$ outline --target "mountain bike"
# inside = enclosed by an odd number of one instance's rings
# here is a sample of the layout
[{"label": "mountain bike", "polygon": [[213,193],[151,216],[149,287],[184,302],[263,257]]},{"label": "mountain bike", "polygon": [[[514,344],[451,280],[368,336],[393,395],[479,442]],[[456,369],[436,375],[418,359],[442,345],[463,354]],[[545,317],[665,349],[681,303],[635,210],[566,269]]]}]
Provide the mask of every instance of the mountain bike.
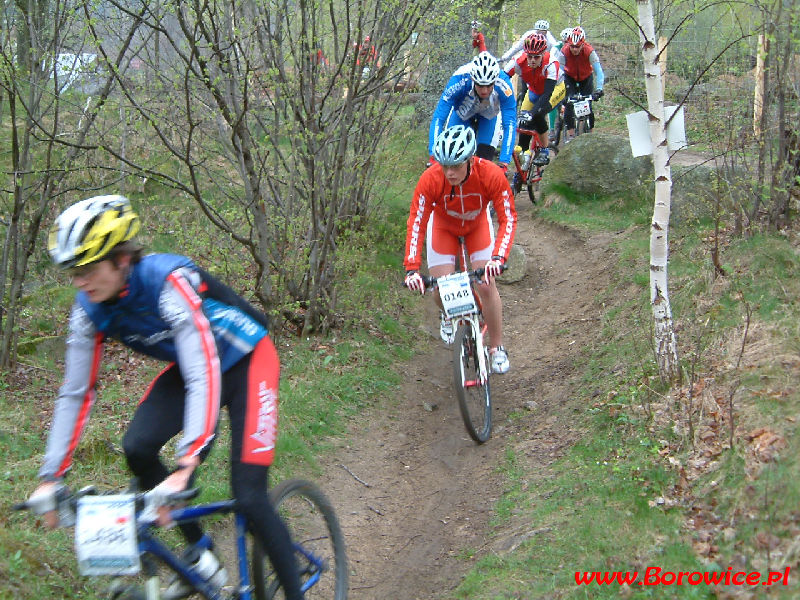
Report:
[{"label": "mountain bike", "polygon": [[467,270],[467,252],[464,238],[459,236],[460,252],[457,256],[456,269],[454,273],[438,278],[422,276],[426,289],[438,288],[445,314],[452,320],[455,332],[453,347],[453,367],[454,385],[461,415],[466,429],[472,439],[479,444],[487,441],[491,435],[492,423],[492,410],[489,378],[491,373],[488,347],[484,342],[486,327],[483,317],[480,298],[473,285],[484,277],[484,269]]},{"label": "mountain bike", "polygon": [[[564,109],[567,103],[572,105],[575,118],[575,129],[574,137],[590,132],[593,127],[593,117],[592,104],[594,100],[591,95],[584,95],[577,93],[564,100]],[[567,143],[564,116],[564,110],[560,110],[556,121],[555,130],[555,145],[556,149],[561,140],[563,131],[564,143]]]},{"label": "mountain bike", "polygon": [[[175,523],[199,522],[214,516],[232,515],[235,531],[233,539],[237,560],[238,585],[218,587],[199,574],[175,549],[175,544],[164,540],[152,511],[147,509],[147,493],[100,494],[91,486],[73,493],[65,488],[57,498],[61,526],[75,526],[75,545],[79,569],[86,576],[115,576],[106,593],[112,600],[160,600],[160,575],[175,574],[194,588],[194,592],[209,600],[270,600],[277,597],[281,586],[261,544],[248,531],[246,519],[238,510],[235,499],[173,508],[169,514]],[[269,491],[270,499],[291,533],[298,569],[305,598],[346,599],[348,591],[348,571],[344,537],[330,502],[316,485],[305,480],[291,479],[282,482]],[[198,495],[200,490],[192,489],[173,495],[172,502],[182,503]],[[195,547],[212,548],[212,539],[207,533]],[[128,581],[139,573],[144,576],[144,586]],[[24,503],[13,506],[15,510],[26,510],[28,506]]]},{"label": "mountain bike", "polygon": [[[534,130],[523,127],[517,127],[517,135],[526,134],[531,136],[529,151],[529,155],[524,161],[521,155],[521,146],[516,146],[512,155],[516,170],[511,185],[515,198],[521,190],[523,185],[525,185],[530,201],[536,205],[536,197],[544,168],[544,165],[534,165],[532,159],[538,152],[544,148],[538,133]],[[520,114],[520,123],[525,121]]]}]

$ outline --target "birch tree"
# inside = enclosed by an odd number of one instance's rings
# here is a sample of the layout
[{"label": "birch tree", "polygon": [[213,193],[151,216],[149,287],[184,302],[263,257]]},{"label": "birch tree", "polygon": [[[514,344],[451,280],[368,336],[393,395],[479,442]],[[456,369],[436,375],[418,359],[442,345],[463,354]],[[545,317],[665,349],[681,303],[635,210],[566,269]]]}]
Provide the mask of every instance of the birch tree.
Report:
[{"label": "birch tree", "polygon": [[669,297],[667,272],[669,253],[668,238],[672,185],[666,129],[663,81],[659,60],[660,53],[655,32],[652,6],[650,0],[637,0],[639,32],[643,61],[648,105],[647,109],[649,121],[655,179],[655,198],[650,237],[650,298],[654,321],[654,333],[655,353],[660,375],[667,379],[675,379],[679,372],[677,344]]}]

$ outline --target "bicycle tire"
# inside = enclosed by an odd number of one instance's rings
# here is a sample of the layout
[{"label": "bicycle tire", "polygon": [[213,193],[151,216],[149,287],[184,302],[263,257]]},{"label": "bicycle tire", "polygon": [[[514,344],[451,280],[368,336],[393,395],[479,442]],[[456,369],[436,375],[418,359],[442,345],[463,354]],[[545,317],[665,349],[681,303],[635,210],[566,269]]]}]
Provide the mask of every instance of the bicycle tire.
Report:
[{"label": "bicycle tire", "polygon": [[578,120],[576,124],[575,135],[576,137],[587,132],[588,130],[588,119],[583,117]]},{"label": "bicycle tire", "polygon": [[480,382],[478,347],[475,330],[470,323],[460,325],[456,333],[453,346],[454,355],[453,359],[454,375],[454,381],[459,407],[464,424],[471,438],[478,443],[482,444],[488,440],[491,434],[491,397],[488,376],[485,382]]},{"label": "bicycle tire", "polygon": [[[318,582],[304,592],[305,600],[319,599],[346,600],[348,592],[348,569],[344,536],[331,503],[320,489],[313,483],[298,479],[289,479],[281,482],[270,491],[270,499],[289,530],[294,542],[323,559],[323,571]],[[284,596],[278,595],[280,584],[265,552],[258,541],[254,540],[252,551],[252,566],[255,597],[259,600],[270,600]],[[297,551],[296,557],[302,585],[307,585],[309,579],[319,571],[304,553]]]},{"label": "bicycle tire", "polygon": [[529,198],[532,204],[536,205],[536,195],[538,191],[540,179],[536,179],[538,170],[536,166],[531,165],[527,175],[528,175],[528,179],[526,183],[526,187]]}]

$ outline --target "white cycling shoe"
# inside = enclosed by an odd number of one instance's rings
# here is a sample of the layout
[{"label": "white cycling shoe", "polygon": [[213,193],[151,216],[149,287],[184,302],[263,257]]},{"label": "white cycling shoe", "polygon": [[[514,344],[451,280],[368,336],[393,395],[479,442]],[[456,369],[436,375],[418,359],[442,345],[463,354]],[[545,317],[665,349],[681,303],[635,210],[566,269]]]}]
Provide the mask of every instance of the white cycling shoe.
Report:
[{"label": "white cycling shoe", "polygon": [[503,346],[500,346],[495,348],[490,349],[490,359],[492,372],[498,374],[504,374],[508,372],[510,368],[510,364],[507,353]]}]

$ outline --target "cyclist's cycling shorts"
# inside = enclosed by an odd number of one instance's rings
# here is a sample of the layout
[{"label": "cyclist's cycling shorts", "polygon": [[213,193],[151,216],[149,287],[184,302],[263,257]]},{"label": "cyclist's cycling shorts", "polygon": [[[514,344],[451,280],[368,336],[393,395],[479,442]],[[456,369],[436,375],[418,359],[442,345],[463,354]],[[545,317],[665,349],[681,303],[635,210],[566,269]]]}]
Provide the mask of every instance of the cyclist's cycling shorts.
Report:
[{"label": "cyclist's cycling shorts", "polygon": [[[427,260],[428,268],[444,265],[456,265],[456,256],[459,252],[458,234],[447,228],[443,218],[438,218],[434,210],[428,220],[427,235]],[[494,244],[494,231],[491,216],[488,209],[474,221],[474,227],[464,235],[466,245],[470,260],[473,264],[479,261],[490,261]]]}]

